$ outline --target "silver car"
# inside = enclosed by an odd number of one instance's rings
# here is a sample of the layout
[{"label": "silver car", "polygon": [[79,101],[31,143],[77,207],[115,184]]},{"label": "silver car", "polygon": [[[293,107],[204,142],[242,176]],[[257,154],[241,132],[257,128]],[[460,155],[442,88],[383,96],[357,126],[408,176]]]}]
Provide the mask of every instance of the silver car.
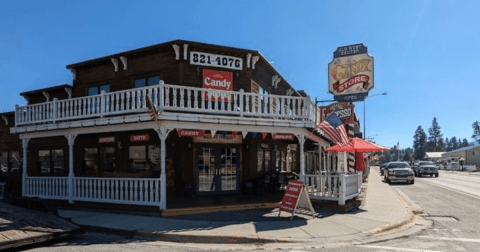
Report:
[{"label": "silver car", "polygon": [[414,184],[414,173],[410,166],[405,162],[392,162],[387,165],[387,166],[384,172],[384,180],[389,183],[394,182],[406,182],[412,184]]}]

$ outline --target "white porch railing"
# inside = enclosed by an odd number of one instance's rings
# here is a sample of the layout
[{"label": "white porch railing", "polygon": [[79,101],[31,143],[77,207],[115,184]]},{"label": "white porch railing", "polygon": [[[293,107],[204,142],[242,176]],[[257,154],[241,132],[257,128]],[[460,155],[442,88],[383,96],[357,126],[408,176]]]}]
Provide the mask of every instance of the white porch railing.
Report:
[{"label": "white porch railing", "polygon": [[[73,188],[71,196],[73,200],[95,202],[125,204],[159,206],[161,202],[160,191],[160,178],[154,178],[143,179],[137,178],[107,178],[85,177],[73,177]],[[26,182],[26,188],[25,197],[37,197],[47,199],[52,199],[67,200],[71,198],[68,192],[68,177],[27,177]]]},{"label": "white porch railing", "polygon": [[24,195],[27,197],[37,197],[47,199],[59,199],[61,200],[69,198],[68,191],[68,177],[27,177],[26,180],[26,188],[25,186],[26,191]]},{"label": "white porch railing", "polygon": [[346,200],[353,198],[358,195],[360,191],[362,186],[361,181],[362,173],[350,174],[334,174],[322,172],[321,174],[315,175],[305,175],[304,178],[305,187],[310,198],[314,199],[327,200],[338,201],[340,205],[344,205]]},{"label": "white porch railing", "polygon": [[162,111],[171,111],[206,114],[219,114],[246,117],[258,117],[275,118],[287,120],[315,121],[315,104],[310,98],[261,94],[231,91],[220,91],[160,83],[159,85],[119,91],[91,96],[81,97],[63,100],[57,100],[24,106],[15,106],[15,118],[16,126],[43,123],[52,123],[71,120],[78,120],[88,118],[101,118],[107,116],[126,114],[143,113],[147,110],[145,99],[147,94],[151,96],[153,102]]},{"label": "white porch railing", "polygon": [[73,182],[74,200],[94,202],[113,203],[123,204],[146,205],[153,205],[158,206],[160,203],[160,179],[154,178],[150,179],[128,178],[103,178],[81,177],[74,177]]}]

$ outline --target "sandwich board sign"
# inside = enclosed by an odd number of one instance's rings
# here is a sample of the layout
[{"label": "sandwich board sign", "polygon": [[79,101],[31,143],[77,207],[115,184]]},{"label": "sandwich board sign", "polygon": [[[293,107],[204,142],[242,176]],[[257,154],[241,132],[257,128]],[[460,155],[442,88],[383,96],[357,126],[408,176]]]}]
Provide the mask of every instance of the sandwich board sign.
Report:
[{"label": "sandwich board sign", "polygon": [[309,210],[312,214],[312,217],[315,218],[315,212],[312,205],[307,193],[304,189],[304,182],[296,180],[291,180],[288,184],[285,193],[284,197],[283,197],[278,216],[280,216],[282,211],[292,213],[290,220],[293,220],[294,214],[297,209]]}]

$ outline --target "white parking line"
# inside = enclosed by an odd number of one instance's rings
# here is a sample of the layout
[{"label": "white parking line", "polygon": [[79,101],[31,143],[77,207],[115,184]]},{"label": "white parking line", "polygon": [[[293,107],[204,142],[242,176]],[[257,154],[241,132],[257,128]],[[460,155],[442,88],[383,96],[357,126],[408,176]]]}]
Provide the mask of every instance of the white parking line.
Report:
[{"label": "white parking line", "polygon": [[428,239],[440,240],[451,241],[468,242],[476,242],[480,243],[480,239],[463,238],[447,237],[439,237],[421,236],[416,236],[414,237]]},{"label": "white parking line", "polygon": [[371,248],[378,249],[388,250],[403,251],[421,252],[441,252],[443,251],[430,250],[418,249],[400,248],[395,247],[381,246],[380,246],[363,245],[359,247]]}]

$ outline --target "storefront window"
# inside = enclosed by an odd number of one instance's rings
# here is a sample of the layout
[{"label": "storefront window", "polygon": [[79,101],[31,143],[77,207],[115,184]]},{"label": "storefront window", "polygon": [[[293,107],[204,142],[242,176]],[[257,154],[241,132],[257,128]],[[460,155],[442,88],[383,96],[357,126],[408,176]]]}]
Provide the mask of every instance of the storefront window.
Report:
[{"label": "storefront window", "polygon": [[264,162],[264,172],[268,172],[270,171],[270,167],[271,153],[269,149],[265,149]]},{"label": "storefront window", "polygon": [[52,164],[53,162],[53,169],[54,173],[58,173],[63,174],[65,169],[64,155],[64,151],[61,149],[51,150]]},{"label": "storefront window", "polygon": [[147,169],[146,164],[146,146],[130,146],[129,149],[129,154],[130,166],[133,172],[138,172]]},{"label": "storefront window", "polygon": [[10,169],[12,172],[15,171],[19,171],[21,164],[21,160],[22,160],[20,156],[18,151],[13,151],[15,152],[12,152],[11,151],[9,160],[10,164]]},{"label": "storefront window", "polygon": [[160,170],[160,147],[158,146],[153,145],[149,145],[148,148],[148,152],[149,162],[150,162],[152,167],[152,171],[159,172]]},{"label": "storefront window", "polygon": [[100,162],[100,170],[102,171],[106,171],[110,172],[114,170],[115,166],[115,151],[114,147],[101,147],[100,150],[99,154]]},{"label": "storefront window", "polygon": [[8,172],[8,152],[1,152],[0,155],[0,172],[4,173]]},{"label": "storefront window", "polygon": [[50,150],[39,150],[38,157],[39,165],[40,169],[40,173],[45,174],[51,173],[50,172]]},{"label": "storefront window", "polygon": [[84,151],[84,157],[85,171],[87,176],[98,175],[98,149],[96,148],[85,148]]},{"label": "storefront window", "polygon": [[257,172],[261,172],[263,169],[264,153],[264,149],[259,147],[258,146],[257,155]]}]

